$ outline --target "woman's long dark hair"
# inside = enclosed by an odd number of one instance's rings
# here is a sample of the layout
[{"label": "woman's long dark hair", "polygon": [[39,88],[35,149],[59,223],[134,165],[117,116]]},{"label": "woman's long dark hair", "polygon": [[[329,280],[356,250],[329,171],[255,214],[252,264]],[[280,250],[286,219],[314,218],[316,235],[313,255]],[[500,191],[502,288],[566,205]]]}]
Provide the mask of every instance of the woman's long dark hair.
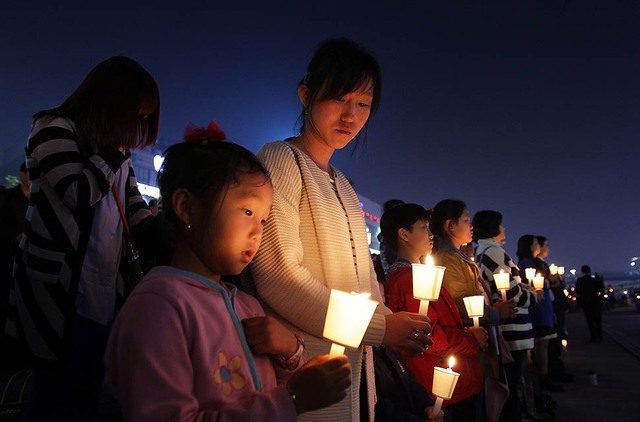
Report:
[{"label": "woman's long dark hair", "polygon": [[[81,143],[91,149],[112,149],[123,147],[128,150],[141,148],[155,144],[158,132],[160,100],[158,87],[152,76],[134,60],[123,56],[116,56],[103,61],[94,67],[70,96],[58,107],[37,112],[33,116],[33,120],[49,117],[64,117],[74,121]],[[139,111],[142,106],[155,110],[147,115],[139,116]]]},{"label": "woman's long dark hair", "polygon": [[525,258],[533,260],[534,258],[532,248],[533,243],[535,239],[535,236],[531,234],[526,234],[521,236],[518,240],[517,249],[516,253],[519,259],[519,261]]}]

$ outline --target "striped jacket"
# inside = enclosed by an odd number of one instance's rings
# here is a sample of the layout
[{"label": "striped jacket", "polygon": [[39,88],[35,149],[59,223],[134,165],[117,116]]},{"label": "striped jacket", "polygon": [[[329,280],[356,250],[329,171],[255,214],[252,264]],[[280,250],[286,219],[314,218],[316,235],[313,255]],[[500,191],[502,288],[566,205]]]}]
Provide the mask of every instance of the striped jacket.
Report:
[{"label": "striped jacket", "polygon": [[529,286],[521,282],[520,272],[516,264],[495,239],[479,239],[476,251],[475,258],[481,272],[481,276],[486,280],[491,287],[493,299],[501,298],[492,275],[501,269],[510,274],[511,287],[507,292],[507,298],[515,300],[518,312],[515,319],[507,320],[501,323],[499,327],[508,346],[511,351],[531,349],[534,345],[532,325],[528,309],[536,304],[535,294],[530,290]]},{"label": "striped jacket", "polygon": [[[75,299],[86,248],[92,228],[95,206],[104,199],[114,200],[110,188],[124,167],[129,169],[123,202],[128,222],[132,227],[151,215],[139,191],[128,154],[115,151],[86,152],[79,140],[73,122],[65,118],[43,118],[35,122],[26,150],[26,161],[31,182],[30,202],[27,210],[24,231],[14,263],[14,283],[11,293],[11,314],[6,328],[7,334],[23,337],[36,358],[52,361],[64,359],[65,349],[65,334],[70,315],[75,311]],[[123,277],[119,273],[117,284],[122,295]]]}]

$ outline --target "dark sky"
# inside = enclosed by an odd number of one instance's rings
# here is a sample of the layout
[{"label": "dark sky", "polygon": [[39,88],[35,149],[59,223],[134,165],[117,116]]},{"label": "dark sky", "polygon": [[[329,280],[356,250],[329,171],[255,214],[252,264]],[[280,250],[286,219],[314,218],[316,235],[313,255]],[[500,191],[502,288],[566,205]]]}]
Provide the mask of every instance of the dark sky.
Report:
[{"label": "dark sky", "polygon": [[166,145],[178,141],[188,120],[203,126],[215,117],[231,139],[255,151],[265,142],[293,135],[299,110],[295,88],[316,45],[328,37],[345,36],[360,42],[377,56],[383,69],[382,106],[370,123],[366,148],[352,157],[350,149],[336,153],[333,163],[351,178],[358,192],[379,203],[394,197],[430,206],[449,196],[466,201],[472,213],[484,208],[502,211],[508,236],[507,250],[514,255],[518,236],[529,232],[549,237],[552,252],[548,260],[570,268],[589,263],[595,271],[622,271],[640,250],[637,244],[640,185],[638,168],[640,123],[640,1],[599,1],[371,1],[307,2],[179,1],[163,7],[159,1],[102,2],[103,6],[89,6],[86,2],[3,0],[0,4],[0,36],[2,63],[0,67],[0,164],[3,174],[14,173],[28,134],[31,113],[60,104],[94,65],[111,55],[124,54],[136,59],[158,79],[162,98],[160,142]]}]

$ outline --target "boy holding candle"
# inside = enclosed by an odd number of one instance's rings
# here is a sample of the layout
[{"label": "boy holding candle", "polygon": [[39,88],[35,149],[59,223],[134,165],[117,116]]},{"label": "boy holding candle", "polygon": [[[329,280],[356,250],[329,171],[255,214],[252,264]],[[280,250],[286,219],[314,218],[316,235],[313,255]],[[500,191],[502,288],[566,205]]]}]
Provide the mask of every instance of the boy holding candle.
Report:
[{"label": "boy holding candle", "polygon": [[[456,367],[461,376],[451,399],[444,402],[445,410],[445,420],[473,420],[476,396],[482,390],[483,380],[479,357],[480,348],[487,347],[487,334],[484,328],[465,328],[453,299],[447,290],[442,287],[438,300],[430,303],[428,314],[432,328],[431,335],[435,343],[420,356],[415,358],[406,358],[407,365],[415,375],[418,380],[429,392],[432,388],[435,366],[446,366],[446,359],[454,353],[458,363]],[[433,245],[433,236],[429,229],[430,213],[418,204],[401,204],[385,212],[381,220],[381,231],[386,243],[397,252],[398,260],[391,266],[387,276],[387,305],[394,312],[404,311],[417,312],[421,302],[413,297],[412,269],[411,264],[420,262],[420,258],[430,253]]]}]

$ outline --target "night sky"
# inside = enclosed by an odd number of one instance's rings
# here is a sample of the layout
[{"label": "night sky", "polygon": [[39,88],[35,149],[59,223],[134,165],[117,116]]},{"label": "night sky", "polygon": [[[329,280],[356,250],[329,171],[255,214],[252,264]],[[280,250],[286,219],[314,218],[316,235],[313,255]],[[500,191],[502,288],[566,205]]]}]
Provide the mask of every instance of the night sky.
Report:
[{"label": "night sky", "polygon": [[326,38],[342,36],[356,40],[378,57],[384,74],[381,110],[371,119],[366,147],[353,155],[350,147],[335,154],[332,162],[352,180],[357,191],[379,204],[392,197],[431,206],[443,198],[466,200],[472,214],[480,209],[494,209],[504,213],[508,237],[506,249],[515,256],[517,238],[526,232],[548,236],[552,250],[548,261],[571,268],[587,263],[598,272],[627,270],[630,258],[640,254],[637,244],[640,185],[638,168],[640,124],[640,1],[418,1],[320,2],[247,2],[179,1],[163,7],[159,1],[114,2],[97,9],[86,2],[3,0],[0,4],[0,37],[2,61],[0,68],[0,174],[16,174],[30,128],[30,116],[36,111],[58,105],[97,62],[122,53],[140,62],[158,81],[162,99],[159,144],[168,145],[179,140],[188,121],[204,126],[214,117],[232,140],[254,151],[266,142],[294,135],[300,109],[295,90],[316,45]]}]

